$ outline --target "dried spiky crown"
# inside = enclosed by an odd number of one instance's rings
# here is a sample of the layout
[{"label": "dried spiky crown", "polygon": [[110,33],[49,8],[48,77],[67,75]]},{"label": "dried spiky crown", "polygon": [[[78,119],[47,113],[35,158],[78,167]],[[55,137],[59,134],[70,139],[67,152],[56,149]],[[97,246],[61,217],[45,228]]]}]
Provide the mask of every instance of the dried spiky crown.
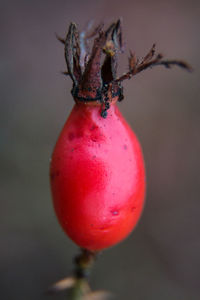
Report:
[{"label": "dried spiky crown", "polygon": [[[122,49],[122,33],[121,22],[119,19],[116,23],[112,23],[107,29],[103,30],[104,25],[102,23],[91,32],[85,31],[79,32],[75,23],[71,23],[65,39],[56,36],[65,45],[65,55],[68,71],[63,74],[69,75],[73,82],[72,94],[76,101],[82,101],[86,102],[91,101],[98,101],[105,105],[104,109],[105,113],[109,107],[109,103],[112,98],[118,97],[119,101],[123,99],[121,83],[123,80],[128,79],[140,72],[150,67],[158,65],[162,65],[168,68],[174,65],[184,68],[190,71],[191,67],[183,61],[175,60],[163,60],[163,56],[160,54],[155,55],[155,43],[146,56],[142,59],[138,60],[135,55],[130,50],[129,65],[129,71],[120,77],[117,77],[117,66],[118,54]],[[90,52],[88,43],[94,38],[93,46],[91,52]],[[101,63],[103,53],[105,56],[103,63]]]}]

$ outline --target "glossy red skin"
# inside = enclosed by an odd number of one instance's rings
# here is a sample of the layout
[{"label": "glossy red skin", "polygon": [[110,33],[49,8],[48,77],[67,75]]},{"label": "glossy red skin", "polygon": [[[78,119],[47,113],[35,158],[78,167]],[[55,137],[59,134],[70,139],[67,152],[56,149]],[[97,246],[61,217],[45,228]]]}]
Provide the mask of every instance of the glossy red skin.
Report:
[{"label": "glossy red skin", "polygon": [[69,237],[78,245],[83,248],[94,251],[103,249],[114,245],[124,239],[133,229],[137,223],[141,214],[143,208],[145,192],[145,173],[142,152],[137,138],[121,114],[117,106],[114,103],[109,110],[107,118],[102,118],[100,114],[101,110],[100,106],[93,106],[80,103],[75,105],[64,127],[56,144],[52,157],[50,172],[53,201],[56,214],[62,227]]}]

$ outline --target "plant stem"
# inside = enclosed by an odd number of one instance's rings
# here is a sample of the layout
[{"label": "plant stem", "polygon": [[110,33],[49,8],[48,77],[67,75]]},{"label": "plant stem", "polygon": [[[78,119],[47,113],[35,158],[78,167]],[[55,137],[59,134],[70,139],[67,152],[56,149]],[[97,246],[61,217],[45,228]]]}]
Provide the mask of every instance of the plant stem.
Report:
[{"label": "plant stem", "polygon": [[85,249],[81,249],[81,254],[75,257],[75,264],[76,266],[74,275],[76,279],[76,281],[74,285],[71,290],[70,296],[70,300],[82,300],[84,296],[90,292],[90,288],[89,285],[88,280],[90,273],[91,268],[95,260],[96,256],[97,253]]}]

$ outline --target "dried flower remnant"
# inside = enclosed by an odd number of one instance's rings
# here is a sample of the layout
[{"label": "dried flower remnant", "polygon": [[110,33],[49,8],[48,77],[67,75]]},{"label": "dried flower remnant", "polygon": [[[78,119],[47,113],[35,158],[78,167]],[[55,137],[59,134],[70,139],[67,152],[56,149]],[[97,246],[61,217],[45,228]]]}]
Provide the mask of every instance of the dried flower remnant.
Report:
[{"label": "dried flower remnant", "polygon": [[[71,23],[65,39],[61,38],[57,35],[58,40],[64,44],[65,48],[65,57],[68,71],[62,73],[70,76],[73,82],[72,95],[76,100],[85,102],[94,101],[99,101],[102,105],[102,116],[106,117],[111,102],[113,98],[118,97],[118,101],[122,101],[123,97],[122,81],[129,79],[144,70],[160,65],[170,69],[173,66],[177,66],[190,71],[193,69],[185,62],[181,60],[165,60],[162,54],[156,54],[155,43],[145,57],[141,60],[137,59],[135,54],[131,51],[128,59],[129,65],[129,71],[121,76],[117,77],[118,55],[123,49],[121,20],[117,20],[119,21],[112,23],[107,29],[103,29],[105,24],[101,23],[92,31],[88,32],[87,30],[79,32],[75,23]],[[93,47],[90,50],[89,43],[91,39],[94,39]],[[102,64],[102,56],[105,56]]]}]

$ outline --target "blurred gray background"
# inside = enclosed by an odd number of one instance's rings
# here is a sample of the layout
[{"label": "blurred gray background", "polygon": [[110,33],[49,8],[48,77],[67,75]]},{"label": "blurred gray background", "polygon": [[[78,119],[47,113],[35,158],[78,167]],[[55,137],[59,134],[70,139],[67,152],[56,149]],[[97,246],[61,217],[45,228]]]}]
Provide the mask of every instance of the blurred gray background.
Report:
[{"label": "blurred gray background", "polygon": [[200,183],[199,168],[200,140],[199,136],[200,122],[199,54],[200,50],[200,1],[166,1],[90,0],[58,1],[46,0],[40,1],[9,0],[0,2],[0,177],[0,300],[25,300],[66,299],[66,293],[48,297],[43,293],[51,283],[71,273],[73,267],[72,258],[79,250],[64,234],[58,224],[52,207],[48,176],[49,162],[52,150],[58,135],[74,103],[70,94],[71,80],[61,75],[60,71],[66,70],[62,46],[55,38],[55,32],[64,37],[70,21],[76,21],[82,29],[88,20],[94,19],[96,23],[104,19],[107,24],[122,16],[126,51],[121,57],[119,72],[126,72],[128,49],[135,51],[138,57],[144,56],[155,41],[158,50],[170,58],[179,58],[188,61],[196,70],[191,74],[178,68],[170,70],[158,67],[140,74],[130,81],[124,82],[125,100],[119,104],[121,110],[137,134],[142,144],[146,163],[148,189],[144,213],[137,228],[128,239],[119,245],[104,252],[96,263],[91,281],[93,288],[101,288],[111,290],[117,299],[152,300],[200,300]]}]

